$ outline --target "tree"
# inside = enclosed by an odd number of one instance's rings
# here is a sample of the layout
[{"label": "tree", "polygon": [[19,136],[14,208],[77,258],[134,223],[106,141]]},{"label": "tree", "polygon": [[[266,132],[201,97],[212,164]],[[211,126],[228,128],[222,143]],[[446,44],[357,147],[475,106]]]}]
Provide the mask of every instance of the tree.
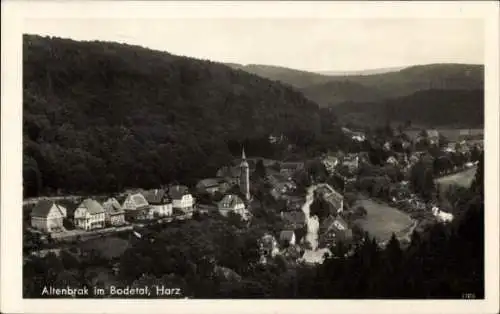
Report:
[{"label": "tree", "polygon": [[260,178],[265,178],[266,176],[266,169],[265,167],[262,159],[259,159],[256,164],[255,172],[254,172],[257,177]]}]

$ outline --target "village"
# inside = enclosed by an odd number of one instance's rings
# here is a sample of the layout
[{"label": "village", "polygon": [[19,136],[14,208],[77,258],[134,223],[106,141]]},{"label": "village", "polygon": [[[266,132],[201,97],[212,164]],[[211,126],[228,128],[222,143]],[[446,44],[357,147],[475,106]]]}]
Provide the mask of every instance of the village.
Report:
[{"label": "village", "polygon": [[[40,198],[25,201],[25,234],[41,239],[42,247],[32,249],[31,254],[43,254],[67,243],[78,243],[98,237],[107,237],[119,232],[128,232],[137,237],[141,237],[140,228],[159,223],[167,224],[175,220],[193,219],[193,215],[219,214],[224,217],[235,216],[250,225],[255,211],[263,207],[269,207],[278,214],[284,224],[277,234],[270,231],[263,235],[259,244],[261,252],[261,263],[266,263],[267,259],[280,255],[291,261],[312,265],[322,263],[325,257],[337,254],[335,248],[341,242],[349,249],[344,254],[349,254],[364,238],[364,231],[376,237],[380,245],[385,245],[393,234],[404,244],[408,242],[411,231],[435,223],[447,223],[453,220],[453,214],[440,208],[440,195],[424,200],[415,188],[417,183],[412,182],[412,171],[419,162],[430,163],[436,174],[443,177],[458,173],[472,172],[477,163],[473,150],[483,150],[481,139],[476,136],[471,139],[470,133],[461,132],[458,138],[445,144],[439,142],[442,137],[436,130],[430,130],[409,134],[401,133],[380,144],[387,157],[381,166],[373,166],[368,151],[346,153],[340,152],[327,153],[311,161],[280,161],[261,158],[247,158],[243,147],[241,158],[219,169],[213,178],[201,179],[195,187],[176,184],[148,190],[132,189],[115,195],[96,197]],[[365,143],[369,141],[380,141],[380,138],[367,138],[365,134],[344,128],[344,132],[355,143]],[[274,143],[281,139],[270,135],[269,142]],[[383,220],[385,224],[375,223],[369,220]],[[439,194],[440,187],[436,187],[434,194]]]}]

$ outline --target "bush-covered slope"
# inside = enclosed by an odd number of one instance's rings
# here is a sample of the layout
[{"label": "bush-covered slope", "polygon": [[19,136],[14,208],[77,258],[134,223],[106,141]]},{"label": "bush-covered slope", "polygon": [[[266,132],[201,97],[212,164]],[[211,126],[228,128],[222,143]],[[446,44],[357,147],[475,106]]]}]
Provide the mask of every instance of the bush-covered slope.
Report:
[{"label": "bush-covered slope", "polygon": [[177,56],[134,46],[105,42],[78,42],[72,40],[25,35],[23,39],[24,155],[24,175],[27,194],[36,194],[42,189],[63,189],[67,191],[107,191],[125,186],[153,186],[175,180],[193,180],[201,176],[212,176],[220,165],[231,158],[226,141],[262,137],[272,133],[286,133],[299,131],[316,132],[319,128],[319,108],[300,93],[275,82],[213,62]]}]

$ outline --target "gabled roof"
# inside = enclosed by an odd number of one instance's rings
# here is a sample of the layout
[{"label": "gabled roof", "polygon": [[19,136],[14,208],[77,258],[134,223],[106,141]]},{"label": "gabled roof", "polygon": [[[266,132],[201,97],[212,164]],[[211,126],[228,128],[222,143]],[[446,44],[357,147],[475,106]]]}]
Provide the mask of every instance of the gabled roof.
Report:
[{"label": "gabled roof", "polygon": [[[144,208],[150,205],[148,203],[147,201],[141,193],[136,193],[134,194],[130,194],[125,201],[124,204],[123,208],[126,209],[132,209],[134,210]],[[125,208],[125,204],[128,200],[129,201],[133,202],[134,206],[134,208]]]},{"label": "gabled roof", "polygon": [[103,213],[105,212],[104,208],[95,200],[91,199],[87,198],[89,199],[85,199],[78,207],[81,207],[86,208],[89,214],[94,215],[98,214]]},{"label": "gabled roof", "polygon": [[104,202],[102,206],[108,214],[119,214],[124,212],[121,206],[118,201],[114,198],[110,198]]},{"label": "gabled roof", "polygon": [[332,231],[338,236],[345,239],[352,237],[352,231],[349,227],[347,223],[342,217],[338,216],[334,219],[330,219],[327,223],[329,223],[329,224],[326,228],[325,233],[331,231]]},{"label": "gabled roof", "polygon": [[239,177],[241,173],[241,172],[240,168],[236,166],[235,167],[231,167],[225,166],[218,170],[216,176],[219,177]]},{"label": "gabled roof", "polygon": [[31,215],[33,217],[41,217],[46,218],[50,211],[54,205],[58,208],[63,216],[66,211],[63,207],[54,203],[53,201],[49,200],[39,200],[32,210]]},{"label": "gabled roof", "polygon": [[294,231],[292,230],[284,230],[280,232],[280,241],[285,241],[290,242],[294,236]]},{"label": "gabled roof", "polygon": [[186,186],[182,185],[176,185],[169,188],[168,194],[171,199],[175,199],[177,200],[182,199],[183,196],[189,194],[189,190]]},{"label": "gabled roof", "polygon": [[300,169],[304,167],[304,163],[302,162],[283,162],[280,164],[280,168],[282,169],[286,168],[287,169],[295,170]]},{"label": "gabled roof", "polygon": [[233,208],[238,205],[244,205],[244,203],[242,199],[238,196],[233,194],[227,194],[229,195],[225,195],[222,200],[218,203],[219,205],[219,207],[226,208]]},{"label": "gabled roof", "polygon": [[219,186],[221,183],[221,178],[209,178],[201,180],[197,183],[197,185],[196,187],[199,189],[203,189],[215,187],[219,187]]},{"label": "gabled roof", "polygon": [[168,203],[170,201],[168,198],[166,191],[162,189],[152,189],[154,190],[149,190],[142,192],[142,194],[148,203],[153,205],[162,204]]}]

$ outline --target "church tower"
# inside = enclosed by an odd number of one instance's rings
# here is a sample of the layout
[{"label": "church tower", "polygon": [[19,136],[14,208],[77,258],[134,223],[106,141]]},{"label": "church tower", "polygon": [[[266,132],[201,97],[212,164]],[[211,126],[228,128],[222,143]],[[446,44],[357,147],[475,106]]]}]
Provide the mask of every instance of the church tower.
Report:
[{"label": "church tower", "polygon": [[246,201],[250,201],[250,190],[249,169],[249,165],[246,159],[244,148],[242,150],[242,160],[240,166],[241,173],[240,176],[240,189],[242,193],[245,197]]}]

